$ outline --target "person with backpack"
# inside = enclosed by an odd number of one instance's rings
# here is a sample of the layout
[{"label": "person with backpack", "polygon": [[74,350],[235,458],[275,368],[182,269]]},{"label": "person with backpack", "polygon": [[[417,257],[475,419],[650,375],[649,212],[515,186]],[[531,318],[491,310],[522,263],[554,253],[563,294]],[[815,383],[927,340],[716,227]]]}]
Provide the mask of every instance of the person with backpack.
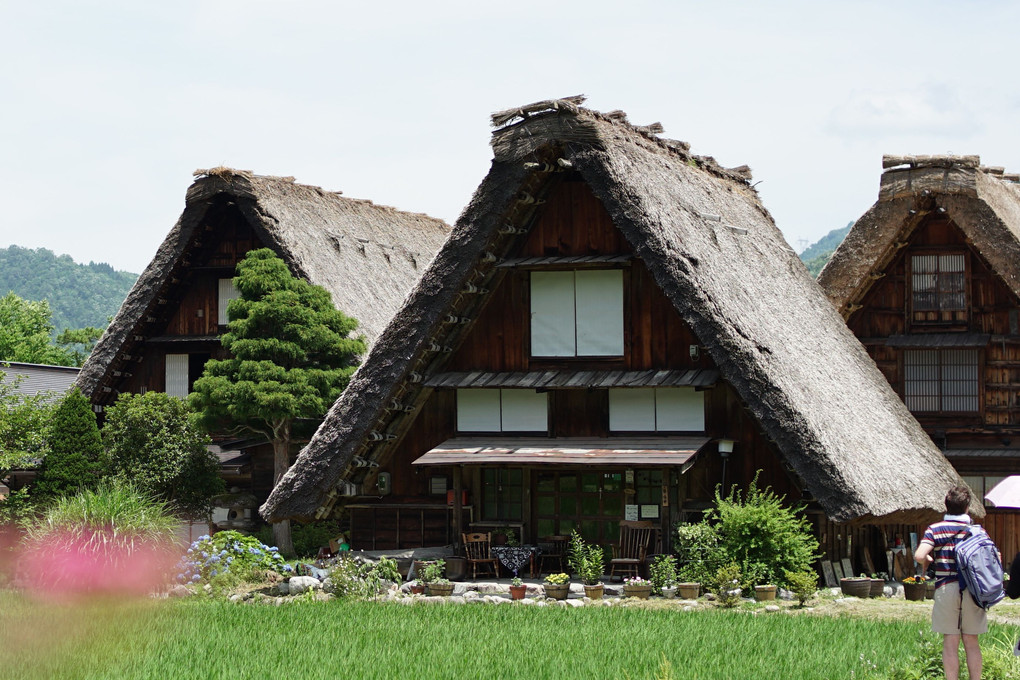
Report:
[{"label": "person with backpack", "polygon": [[959,648],[962,639],[969,679],[980,680],[982,668],[982,659],[978,636],[988,630],[987,611],[962,591],[957,568],[956,547],[961,535],[972,523],[967,511],[971,498],[968,486],[959,485],[951,488],[945,496],[946,514],[942,520],[927,527],[913,558],[926,569],[931,562],[935,566],[936,586],[932,614],[932,631],[943,635],[942,660],[947,680],[959,680]]}]

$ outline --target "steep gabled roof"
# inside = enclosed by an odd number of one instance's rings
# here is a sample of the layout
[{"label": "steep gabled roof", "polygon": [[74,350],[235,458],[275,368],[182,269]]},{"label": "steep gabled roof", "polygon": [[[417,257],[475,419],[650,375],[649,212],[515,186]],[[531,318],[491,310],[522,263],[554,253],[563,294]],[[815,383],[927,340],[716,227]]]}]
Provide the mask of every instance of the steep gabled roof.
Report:
[{"label": "steep gabled roof", "polygon": [[883,271],[915,228],[931,213],[942,213],[960,228],[976,251],[987,261],[1013,293],[1020,296],[1020,183],[1020,176],[1004,173],[1002,168],[981,166],[979,156],[885,156],[878,201],[854,225],[819,276],[818,281],[832,302],[846,319],[877,279],[872,277]]},{"label": "steep gabled roof", "polygon": [[533,222],[535,207],[563,167],[579,172],[717,365],[723,378],[732,384],[779,451],[833,520],[922,520],[941,512],[946,489],[961,480],[914,420],[786,243],[750,185],[748,169],[725,170],[709,158],[690,155],[687,144],[658,138],[659,126],[633,127],[620,112],[604,114],[580,108],[578,99],[543,102],[494,115],[494,163],[447,241],[310,442],[260,510],[267,519],[321,516],[335,503],[340,483],[363,474],[365,461],[382,460],[429,393],[422,381],[443,367],[443,345],[454,347],[482,306],[482,296],[470,291],[495,287],[499,262]]},{"label": "steep gabled roof", "polygon": [[270,177],[224,168],[196,172],[200,177],[188,188],[184,212],[132,289],[83,367],[77,384],[89,397],[111,370],[111,361],[133,341],[134,332],[175,274],[188,266],[183,259],[214,202],[226,200],[234,202],[250,226],[266,245],[274,249],[297,275],[330,291],[335,306],[359,321],[359,331],[372,343],[380,334],[450,231],[445,222],[421,214],[409,213],[294,182],[292,178]]}]

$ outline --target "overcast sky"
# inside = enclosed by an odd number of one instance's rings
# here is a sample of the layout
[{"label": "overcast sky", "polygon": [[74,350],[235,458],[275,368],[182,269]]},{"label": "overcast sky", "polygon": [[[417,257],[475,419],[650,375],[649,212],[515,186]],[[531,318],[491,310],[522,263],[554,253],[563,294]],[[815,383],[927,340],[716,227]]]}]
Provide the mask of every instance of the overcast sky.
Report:
[{"label": "overcast sky", "polygon": [[226,165],[263,174],[295,176],[299,182],[454,221],[489,168],[489,113],[533,101],[583,93],[592,109],[623,109],[636,125],[661,121],[667,137],[689,141],[695,153],[715,156],[723,166],[750,165],[765,205],[796,251],[863,213],[876,200],[883,153],[974,153],[985,163],[1020,172],[1019,103],[1016,69],[1020,4],[1001,2],[619,2],[550,0],[505,2],[322,2],[318,0],[0,1],[0,246],[41,247],[140,273],[180,214],[193,169]]}]

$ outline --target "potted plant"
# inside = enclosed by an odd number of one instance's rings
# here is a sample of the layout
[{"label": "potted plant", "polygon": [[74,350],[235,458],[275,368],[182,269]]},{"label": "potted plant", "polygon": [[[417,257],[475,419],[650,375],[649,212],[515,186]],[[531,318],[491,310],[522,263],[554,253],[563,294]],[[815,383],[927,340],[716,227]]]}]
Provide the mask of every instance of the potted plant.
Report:
[{"label": "potted plant", "polygon": [[409,587],[411,594],[423,594],[425,590],[425,586],[424,582],[420,579],[416,579],[412,581]]},{"label": "potted plant", "polygon": [[654,590],[660,593],[666,598],[671,599],[675,596],[677,581],[677,565],[676,558],[671,555],[658,555],[653,560],[649,566],[649,575]]},{"label": "potted plant", "polygon": [[556,600],[563,600],[567,599],[569,592],[569,575],[565,573],[559,573],[555,574],[548,574],[543,585],[547,597]]},{"label": "potted plant", "polygon": [[840,580],[840,586],[842,593],[846,596],[852,596],[866,598],[870,596],[871,582],[870,578],[862,575],[861,577],[845,577]]},{"label": "potted plant", "polygon": [[571,535],[568,563],[582,581],[586,597],[593,599],[602,599],[604,591],[604,587],[600,580],[604,570],[604,554],[600,546],[587,544],[575,529]]},{"label": "potted plant", "polygon": [[623,593],[625,597],[634,597],[640,599],[648,599],[653,587],[651,581],[644,579],[639,576],[634,577],[629,577],[624,579]]},{"label": "potted plant", "polygon": [[928,579],[922,575],[906,577],[902,581],[904,592],[904,596],[906,600],[919,601],[924,600]]},{"label": "potted plant", "polygon": [[520,600],[524,599],[527,587],[520,578],[515,577],[511,581],[510,590],[511,600]]},{"label": "potted plant", "polygon": [[424,580],[430,595],[437,596],[448,596],[452,594],[454,586],[444,575],[445,569],[445,563],[442,559],[425,563],[422,575],[422,580]]},{"label": "potted plant", "polygon": [[873,573],[870,578],[871,586],[869,596],[873,598],[879,597],[884,594],[885,581],[886,580],[879,575]]}]

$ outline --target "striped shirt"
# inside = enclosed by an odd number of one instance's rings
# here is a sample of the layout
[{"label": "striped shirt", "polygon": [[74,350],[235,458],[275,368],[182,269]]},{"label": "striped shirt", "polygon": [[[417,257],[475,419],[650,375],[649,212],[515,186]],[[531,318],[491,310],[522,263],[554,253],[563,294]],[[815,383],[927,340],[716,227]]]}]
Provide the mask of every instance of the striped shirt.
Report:
[{"label": "striped shirt", "polygon": [[957,579],[957,570],[955,550],[957,540],[957,536],[962,529],[968,526],[967,522],[955,520],[944,520],[935,523],[927,528],[921,541],[933,546],[932,556],[934,560],[936,583],[937,588]]}]

